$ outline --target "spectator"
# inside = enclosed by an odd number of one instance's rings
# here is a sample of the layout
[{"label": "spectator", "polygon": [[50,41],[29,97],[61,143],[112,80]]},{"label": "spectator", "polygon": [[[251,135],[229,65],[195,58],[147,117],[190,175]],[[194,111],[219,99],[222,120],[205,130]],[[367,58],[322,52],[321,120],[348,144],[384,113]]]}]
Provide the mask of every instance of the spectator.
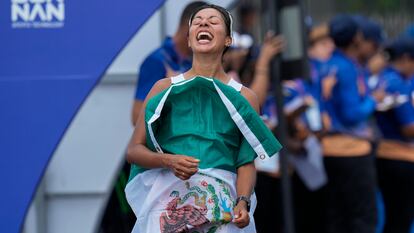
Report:
[{"label": "spectator", "polygon": [[357,61],[360,55],[360,50],[362,35],[355,20],[349,15],[339,15],[332,19],[329,25],[329,32],[337,48],[334,52],[329,62],[336,70],[336,82],[333,86],[331,98],[324,100],[324,105],[331,122],[328,135],[322,139],[325,166],[328,177],[328,183],[326,187],[326,203],[325,232],[330,233],[351,233],[355,232],[374,233],[376,226],[376,183],[375,170],[371,144],[372,131],[368,126],[368,118],[374,113],[377,102],[381,101],[384,96],[384,90],[374,91],[373,96],[369,96],[364,87],[364,77]]},{"label": "spectator", "polygon": [[390,64],[380,76],[380,80],[385,84],[387,93],[391,93],[390,98],[395,99],[396,103],[390,109],[377,113],[377,121],[383,137],[379,144],[377,154],[378,179],[385,206],[386,215],[385,220],[385,224],[383,233],[408,233],[414,217],[414,112],[414,104],[411,100],[413,91],[410,86],[414,73],[414,39],[402,38],[393,42],[386,50],[389,55],[390,60]]},{"label": "spectator", "polygon": [[191,66],[191,50],[188,46],[188,41],[187,39],[189,27],[188,23],[192,13],[199,7],[205,4],[205,2],[199,1],[195,1],[186,6],[181,15],[178,28],[173,37],[167,37],[164,41],[161,47],[152,52],[144,61],[141,65],[139,70],[139,74],[135,98],[132,111],[132,123],[134,126],[141,109],[143,101],[153,85],[159,80],[166,77],[170,77],[188,70]]},{"label": "spectator", "polygon": [[362,33],[362,39],[360,45],[360,54],[358,59],[359,63],[363,68],[368,88],[372,90],[377,88],[379,84],[378,79],[378,74],[384,69],[387,64],[383,55],[384,54],[380,52],[381,46],[385,38],[385,34],[380,25],[371,19],[365,17],[361,15],[354,15],[353,18],[357,23]]},{"label": "spectator", "polygon": [[[332,40],[329,36],[328,24],[321,24],[316,26],[311,27],[309,31],[309,42],[308,53],[310,68],[310,79],[300,79],[285,82],[288,90],[283,92],[288,94],[287,99],[293,99],[285,104],[293,104],[298,97],[302,97],[302,114],[295,119],[289,120],[289,128],[294,131],[296,135],[290,139],[299,141],[301,150],[293,154],[292,159],[297,160],[306,161],[306,168],[301,167],[297,167],[292,177],[292,183],[294,199],[295,227],[298,233],[320,233],[324,223],[323,200],[324,186],[326,183],[326,174],[323,165],[322,156],[319,143],[315,140],[315,135],[320,136],[323,131],[321,102],[322,98],[321,87],[322,78],[326,82],[330,79],[334,79],[332,72],[327,63],[331,56],[335,46]],[[314,140],[313,148],[305,147],[306,140]],[[311,150],[313,157],[309,159]],[[308,172],[312,172],[311,176]]]},{"label": "spectator", "polygon": [[359,28],[362,33],[362,39],[359,46],[360,50],[360,54],[358,59],[361,64],[365,65],[378,51],[385,38],[385,34],[382,29],[380,25],[371,19],[365,17],[361,15],[354,15],[353,18],[357,23]]},{"label": "spectator", "polygon": [[257,13],[257,9],[254,5],[248,4],[242,4],[238,9],[238,18],[240,23],[239,32],[241,34],[247,34],[253,37],[253,34],[254,28],[257,24],[258,15]]}]

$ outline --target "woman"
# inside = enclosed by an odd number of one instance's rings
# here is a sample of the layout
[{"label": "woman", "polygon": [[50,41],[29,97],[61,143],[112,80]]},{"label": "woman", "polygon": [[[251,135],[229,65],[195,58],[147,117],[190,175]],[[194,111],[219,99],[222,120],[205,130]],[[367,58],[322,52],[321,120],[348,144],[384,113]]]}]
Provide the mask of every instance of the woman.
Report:
[{"label": "woman", "polygon": [[133,164],[129,183],[126,188],[127,198],[138,219],[133,232],[148,233],[163,232],[255,232],[254,222],[249,211],[250,204],[253,213],[255,206],[255,198],[253,192],[256,176],[255,168],[253,162],[257,154],[262,158],[274,155],[279,151],[280,145],[257,115],[258,103],[253,92],[229,78],[223,70],[222,57],[225,51],[231,44],[231,16],[225,9],[214,5],[206,5],[195,11],[190,20],[189,37],[189,45],[193,51],[193,67],[185,73],[175,77],[163,79],[156,83],[146,98],[135,130],[128,148],[128,161]]},{"label": "woman", "polygon": [[411,79],[414,74],[414,40],[407,38],[400,38],[392,43],[387,49],[390,65],[384,70],[379,79],[381,84],[386,87],[386,90],[394,100],[390,102],[391,109],[376,113],[378,126],[382,133],[383,137],[378,146],[377,152],[378,160],[377,158],[378,179],[385,207],[385,218],[384,233],[408,233],[414,219],[414,114],[414,104],[410,99],[412,94],[410,88]]}]

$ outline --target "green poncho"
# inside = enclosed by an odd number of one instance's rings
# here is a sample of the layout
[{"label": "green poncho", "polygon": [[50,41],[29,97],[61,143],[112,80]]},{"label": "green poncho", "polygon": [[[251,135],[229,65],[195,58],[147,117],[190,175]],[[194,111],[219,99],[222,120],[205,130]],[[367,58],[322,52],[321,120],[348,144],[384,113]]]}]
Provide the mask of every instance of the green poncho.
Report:
[{"label": "green poncho", "polygon": [[[147,147],[154,151],[192,156],[200,160],[199,169],[216,168],[234,172],[240,166],[253,161],[258,155],[261,160],[274,155],[282,148],[280,144],[245,98],[235,89],[215,79],[200,77],[197,77],[172,84],[169,88],[149,99],[145,111],[145,117],[147,137]],[[132,165],[130,180],[145,169],[136,165]]]}]

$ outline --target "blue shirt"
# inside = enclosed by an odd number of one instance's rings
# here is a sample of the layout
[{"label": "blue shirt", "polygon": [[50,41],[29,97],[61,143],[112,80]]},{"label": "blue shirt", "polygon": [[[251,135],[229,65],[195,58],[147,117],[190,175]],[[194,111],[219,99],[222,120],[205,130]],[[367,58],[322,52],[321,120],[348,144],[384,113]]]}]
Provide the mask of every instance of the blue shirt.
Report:
[{"label": "blue shirt", "polygon": [[414,105],[414,76],[412,76],[410,80],[411,80],[411,90],[410,88],[411,92],[411,100],[413,107]]},{"label": "blue shirt", "polygon": [[402,95],[407,97],[407,101],[400,105],[385,112],[377,112],[377,120],[378,126],[382,133],[384,138],[397,140],[404,141],[413,141],[413,139],[406,138],[401,132],[401,128],[410,124],[414,124],[414,107],[412,102],[411,95],[412,90],[410,84],[412,85],[412,81],[403,77],[398,71],[391,67],[387,67],[380,76],[381,81],[385,83],[386,88],[386,92],[392,94],[397,94]]},{"label": "blue shirt", "polygon": [[310,63],[310,80],[305,81],[305,84],[306,88],[313,97],[320,103],[322,102],[322,90],[321,83],[323,79],[324,78],[330,75],[332,71],[332,66],[327,62],[322,61],[315,59],[311,58],[309,59]]},{"label": "blue shirt", "polygon": [[139,70],[137,87],[136,92],[135,99],[143,101],[151,89],[154,84],[159,80],[166,77],[167,72],[166,67],[168,67],[174,71],[182,73],[190,69],[192,64],[190,60],[181,58],[175,49],[175,45],[171,37],[167,37],[164,41],[161,47],[152,52],[144,61],[141,65]]},{"label": "blue shirt", "polygon": [[306,111],[300,116],[302,122],[306,124],[307,128],[312,131],[318,131],[322,130],[321,112],[320,107],[320,102],[318,98],[321,95],[315,91],[320,89],[318,83],[314,83],[310,80],[296,79],[297,80],[285,81],[283,85],[284,101],[285,112],[288,108],[296,109],[305,104],[306,98],[311,97],[314,101],[312,105],[307,107]]},{"label": "blue shirt", "polygon": [[371,131],[368,125],[368,119],[375,112],[376,103],[374,99],[368,95],[368,90],[366,89],[365,93],[361,93],[357,83],[362,83],[363,87],[361,88],[366,88],[366,82],[362,68],[354,61],[339,50],[335,50],[329,62],[330,65],[336,69],[336,83],[333,89],[331,98],[327,100],[324,100],[324,108],[331,119],[332,127],[329,131],[333,132],[350,134],[355,136],[367,138],[371,136]]},{"label": "blue shirt", "polygon": [[321,73],[326,71],[324,71],[323,67],[324,69],[323,63],[315,59],[309,59],[309,64],[310,70],[309,68],[310,74],[310,80],[308,80],[304,81],[304,85],[308,88],[306,88],[315,99],[318,100],[320,99],[321,95],[320,81],[322,77]]},{"label": "blue shirt", "polygon": [[297,79],[289,81],[284,81],[283,88],[285,108],[289,108],[289,106],[296,106],[299,99],[303,101],[308,97],[312,97],[314,101],[315,101],[313,105],[308,107],[306,111],[301,116],[302,121],[306,124],[309,129],[313,131],[317,131],[322,130],[321,111],[321,104],[322,100],[321,91],[321,82],[322,78],[328,76],[330,71],[329,67],[326,62],[323,62],[312,58],[309,59],[310,71],[310,79]]}]

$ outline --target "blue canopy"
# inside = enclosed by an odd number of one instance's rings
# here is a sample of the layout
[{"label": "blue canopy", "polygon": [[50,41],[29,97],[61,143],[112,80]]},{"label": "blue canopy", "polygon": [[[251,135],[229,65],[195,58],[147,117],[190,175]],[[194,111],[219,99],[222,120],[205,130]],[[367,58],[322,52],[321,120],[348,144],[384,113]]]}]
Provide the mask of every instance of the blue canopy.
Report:
[{"label": "blue canopy", "polygon": [[65,131],[81,105],[115,57],[143,24],[164,1],[160,0],[126,0],[122,1],[112,0],[35,0],[6,0],[0,2],[0,170],[1,186],[0,199],[0,232],[4,233],[20,231],[28,208],[37,186],[52,155]]}]

